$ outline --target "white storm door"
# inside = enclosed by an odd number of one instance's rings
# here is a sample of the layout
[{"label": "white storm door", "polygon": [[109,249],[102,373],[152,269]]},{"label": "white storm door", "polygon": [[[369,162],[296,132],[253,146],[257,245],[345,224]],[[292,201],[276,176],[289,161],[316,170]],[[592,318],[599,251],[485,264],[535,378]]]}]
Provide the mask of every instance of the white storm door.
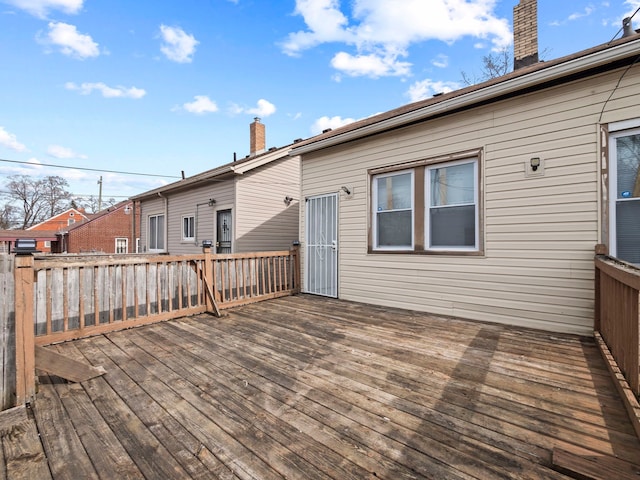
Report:
[{"label": "white storm door", "polygon": [[305,263],[305,292],[313,294],[337,298],[338,292],[337,286],[338,278],[337,260],[338,256],[337,232],[338,226],[338,194],[329,194],[306,199],[306,240]]}]

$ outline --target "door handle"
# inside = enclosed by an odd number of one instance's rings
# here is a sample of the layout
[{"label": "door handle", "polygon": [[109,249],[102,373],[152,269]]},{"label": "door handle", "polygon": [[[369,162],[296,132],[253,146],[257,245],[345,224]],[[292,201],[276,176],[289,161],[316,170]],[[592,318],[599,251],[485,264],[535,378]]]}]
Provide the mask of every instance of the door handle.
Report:
[{"label": "door handle", "polygon": [[334,251],[337,250],[337,240],[332,240],[331,247]]}]

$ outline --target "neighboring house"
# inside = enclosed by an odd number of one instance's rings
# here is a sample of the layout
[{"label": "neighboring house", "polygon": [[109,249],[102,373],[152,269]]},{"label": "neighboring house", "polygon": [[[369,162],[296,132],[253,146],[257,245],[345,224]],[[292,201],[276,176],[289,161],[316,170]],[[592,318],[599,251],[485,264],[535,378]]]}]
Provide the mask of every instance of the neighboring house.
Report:
[{"label": "neighboring house", "polygon": [[[82,209],[71,208],[44,221],[30,227],[25,230],[28,231],[53,231],[61,233],[61,232],[66,231],[69,226],[86,221],[89,219],[89,218]],[[48,240],[44,241],[38,241],[37,247],[40,252],[47,253],[59,253],[60,250]]]},{"label": "neighboring house", "polygon": [[257,117],[250,127],[251,153],[245,158],[130,198],[140,204],[141,220],[141,252],[149,252],[179,254],[200,253],[205,240],[213,242],[213,253],[229,253],[289,249],[298,236],[300,173],[300,158],[288,156],[291,146],[265,151],[265,127]]},{"label": "neighboring house", "polygon": [[[628,28],[624,38],[556,60],[537,62],[537,40],[531,50],[521,49],[525,39],[515,37],[516,61],[528,56],[536,61],[502,77],[395,109],[295,144],[291,153],[302,158],[302,194],[307,203],[301,212],[300,237],[303,242],[303,291],[350,300],[486,321],[583,334],[593,332],[594,304],[594,246],[605,243],[611,255],[640,264],[640,35]],[[535,1],[524,0],[518,7],[535,5]]]},{"label": "neighboring house", "polygon": [[116,254],[137,253],[137,240],[140,230],[140,217],[139,206],[134,209],[134,202],[128,200],[119,203],[92,215],[88,221],[72,225],[58,235],[58,240],[60,247],[60,253],[95,253]]},{"label": "neighboring house", "polygon": [[36,231],[18,230],[0,230],[0,254],[6,254],[13,253],[16,242],[19,239],[35,239],[37,244],[43,245],[44,241],[54,245],[57,240],[56,231],[50,231],[40,230]]}]

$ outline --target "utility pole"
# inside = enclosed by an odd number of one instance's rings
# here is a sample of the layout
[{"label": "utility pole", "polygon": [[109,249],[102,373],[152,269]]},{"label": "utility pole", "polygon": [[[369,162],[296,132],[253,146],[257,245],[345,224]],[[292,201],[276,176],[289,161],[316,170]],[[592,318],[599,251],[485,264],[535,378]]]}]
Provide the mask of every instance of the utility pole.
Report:
[{"label": "utility pole", "polygon": [[[101,175],[97,183],[99,184],[99,188],[98,205],[98,212],[101,211],[102,197],[102,177]],[[96,212],[95,212],[93,213],[98,213]]]}]

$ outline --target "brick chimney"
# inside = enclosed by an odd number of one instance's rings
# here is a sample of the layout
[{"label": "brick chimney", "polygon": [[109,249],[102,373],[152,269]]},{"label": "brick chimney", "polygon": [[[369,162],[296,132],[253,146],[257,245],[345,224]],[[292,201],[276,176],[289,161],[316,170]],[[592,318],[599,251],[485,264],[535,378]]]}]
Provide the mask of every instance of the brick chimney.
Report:
[{"label": "brick chimney", "polygon": [[254,156],[261,153],[265,151],[266,146],[266,142],[265,125],[261,123],[259,117],[255,117],[253,122],[250,126],[250,156]]},{"label": "brick chimney", "polygon": [[520,0],[519,4],[514,7],[513,12],[514,56],[514,70],[528,66],[538,62],[538,39],[537,16],[537,0]]}]

